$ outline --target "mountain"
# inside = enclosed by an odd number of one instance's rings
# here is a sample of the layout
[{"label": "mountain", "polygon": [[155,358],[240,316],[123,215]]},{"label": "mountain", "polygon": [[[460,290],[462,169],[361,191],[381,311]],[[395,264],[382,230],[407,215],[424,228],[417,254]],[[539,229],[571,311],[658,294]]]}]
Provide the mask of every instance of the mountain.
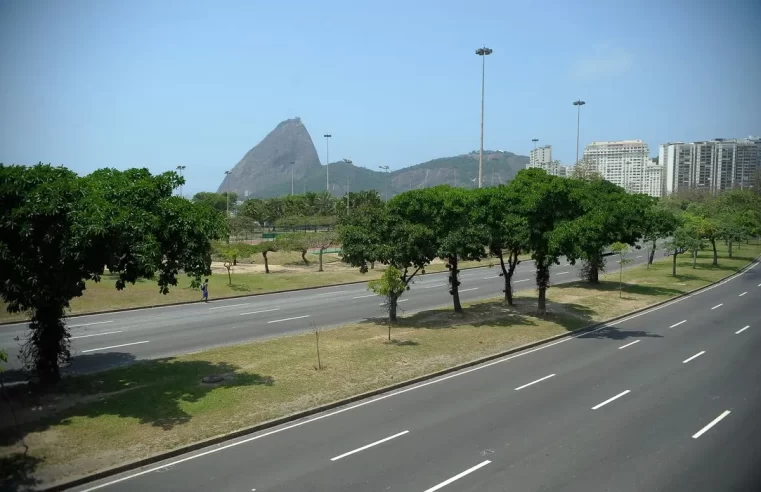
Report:
[{"label": "mountain", "polygon": [[[309,134],[299,117],[281,123],[242,159],[220,186],[219,191],[235,191],[242,200],[248,197],[267,198],[291,193],[291,162],[295,161],[293,176],[293,191],[298,194],[308,191],[321,191],[326,189],[326,168],[322,166]],[[479,152],[475,151],[466,154],[436,159],[387,173],[356,166],[342,161],[330,163],[330,192],[336,195],[344,195],[346,191],[375,190],[390,197],[410,189],[435,186],[442,184],[471,188],[477,187]],[[485,187],[508,182],[520,169],[524,169],[530,158],[509,152],[484,150],[482,183]]]}]

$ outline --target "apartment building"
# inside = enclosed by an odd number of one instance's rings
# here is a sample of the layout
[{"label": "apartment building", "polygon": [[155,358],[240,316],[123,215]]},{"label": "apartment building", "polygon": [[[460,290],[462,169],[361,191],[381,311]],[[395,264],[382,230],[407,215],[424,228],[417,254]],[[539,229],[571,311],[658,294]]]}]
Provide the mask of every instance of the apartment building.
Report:
[{"label": "apartment building", "polygon": [[664,193],[664,188],[665,166],[659,164],[659,161],[652,159],[645,166],[643,176],[643,184],[642,193],[655,197],[662,197]]},{"label": "apartment building", "polygon": [[660,161],[665,167],[665,193],[669,194],[685,189],[707,190],[713,192],[734,188],[743,188],[751,186],[754,173],[761,167],[761,139],[750,137],[742,139],[716,139],[709,141],[687,143],[681,142],[670,142],[660,146],[659,155]]},{"label": "apartment building", "polygon": [[531,150],[530,155],[530,160],[528,164],[527,163],[527,168],[539,168],[546,169],[552,162],[552,149],[551,145],[545,145]]},{"label": "apartment building", "polygon": [[[648,155],[649,151],[648,146],[641,140],[624,140],[622,141],[607,141],[593,142],[585,147],[583,156],[604,179],[620,186],[631,193],[646,193],[651,194],[651,189],[646,186],[646,166],[648,176],[655,176],[658,170],[654,168]],[[660,191],[659,194],[652,196],[660,196]]]}]

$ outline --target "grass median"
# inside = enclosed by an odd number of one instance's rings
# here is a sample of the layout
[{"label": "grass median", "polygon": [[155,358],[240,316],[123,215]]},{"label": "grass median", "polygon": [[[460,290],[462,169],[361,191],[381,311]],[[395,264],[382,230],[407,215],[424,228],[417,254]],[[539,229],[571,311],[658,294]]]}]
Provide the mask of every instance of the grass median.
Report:
[{"label": "grass median", "polygon": [[[250,270],[252,266],[262,267],[263,263],[260,256],[250,259],[245,259],[232,271],[230,279],[222,266],[216,265],[214,272],[209,278],[209,291],[211,300],[244,295],[262,294],[271,292],[337,285],[375,279],[382,274],[384,267],[379,264],[365,275],[343,263],[337,254],[324,254],[324,272],[318,272],[317,254],[308,254],[309,265],[304,265],[299,253],[273,252],[268,255],[271,272],[243,273]],[[141,279],[121,291],[115,289],[116,276],[105,275],[100,282],[87,282],[83,296],[72,300],[69,314],[74,315],[120,309],[155,306],[200,300],[200,290],[191,288],[189,279],[185,276],[178,277],[179,284],[166,295],[161,294],[154,280]],[[0,322],[14,322],[28,319],[27,313],[8,313],[4,303],[0,301]],[[481,266],[493,265],[498,261],[493,259],[480,262],[463,262],[459,268],[471,268]],[[425,269],[428,274],[446,271],[446,265],[442,262],[438,261]]]},{"label": "grass median", "polygon": [[[307,334],[215,349],[168,359],[149,361],[92,375],[65,379],[57,393],[33,398],[19,396],[16,409],[29,450],[26,457],[10,424],[10,415],[4,405],[0,435],[0,467],[25,471],[26,480],[48,483],[90,473],[292,413],[399,382],[565,332],[661,301],[717,280],[745,266],[761,252],[760,245],[743,245],[732,260],[722,250],[718,267],[712,267],[710,251],[699,254],[697,269],[691,269],[691,258],[679,258],[677,277],[671,276],[671,261],[658,261],[648,269],[643,266],[624,270],[622,298],[618,297],[618,272],[613,258],[608,260],[610,273],[602,277],[599,285],[591,286],[579,283],[558,285],[548,290],[549,314],[540,318],[534,315],[536,298],[532,288],[518,293],[516,308],[508,308],[499,298],[469,304],[464,314],[456,315],[448,308],[407,314],[392,331],[393,341],[387,342],[387,324],[377,319],[324,331],[320,336],[321,370],[316,369],[315,335]],[[200,382],[202,377],[220,375],[224,380],[211,386]]]}]

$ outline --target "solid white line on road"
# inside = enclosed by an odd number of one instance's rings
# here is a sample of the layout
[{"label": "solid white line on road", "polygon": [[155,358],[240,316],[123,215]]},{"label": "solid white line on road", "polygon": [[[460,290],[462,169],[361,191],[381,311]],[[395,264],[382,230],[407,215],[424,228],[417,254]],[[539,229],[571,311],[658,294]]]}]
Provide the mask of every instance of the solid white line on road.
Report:
[{"label": "solid white line on road", "polygon": [[103,324],[113,323],[113,319],[108,321],[96,322],[82,324],[72,325],[67,325],[68,328],[84,327],[89,326]]},{"label": "solid white line on road", "polygon": [[711,308],[711,310],[714,310],[724,305],[722,304],[724,303],[721,303]]},{"label": "solid white line on road", "polygon": [[731,413],[729,410],[726,410],[707,425],[691,437],[694,439],[698,438],[727,416]]},{"label": "solid white line on road", "polygon": [[688,320],[683,320],[670,326],[669,328],[674,328],[686,322]]},{"label": "solid white line on road", "polygon": [[705,352],[706,351],[702,351],[694,355],[683,361],[683,364],[685,364],[698,357],[704,354]]},{"label": "solid white line on road", "polygon": [[70,339],[75,339],[86,338],[90,337],[107,335],[119,333],[123,332],[120,330],[118,331],[114,331],[102,333],[86,335],[76,336],[70,337]]},{"label": "solid white line on road", "polygon": [[436,284],[429,286],[423,287],[427,289],[432,288],[439,287],[445,285],[445,284],[441,283],[443,284]]},{"label": "solid white line on road", "polygon": [[556,275],[560,275],[567,274],[570,272],[559,272],[561,273],[557,273]]},{"label": "solid white line on road", "polygon": [[149,343],[149,341],[139,341],[141,342],[137,342],[122,344],[118,345],[86,350],[82,350],[81,353],[85,353],[103,350],[106,350],[128,346],[140,344]]},{"label": "solid white line on road", "polygon": [[600,408],[617,399],[631,392],[629,391],[631,390],[626,390],[617,395],[593,407],[592,406],[592,410],[595,410]]},{"label": "solid white line on road", "polygon": [[330,459],[332,461],[336,461],[347,456],[351,455],[369,448],[388,441],[406,434],[410,431],[406,430],[396,434],[374,442],[340,455]]},{"label": "solid white line on road", "polygon": [[744,292],[740,294],[739,293],[739,297],[741,297],[747,294],[747,290],[746,292]]},{"label": "solid white line on road", "polygon": [[653,308],[601,326],[588,332],[570,336],[488,362],[483,364],[388,393],[351,405],[280,427],[243,439],[238,440],[195,454],[153,467],[149,468],[91,487],[79,492],[90,492],[176,465],[208,455],[219,452],[302,426],[347,412],[413,391],[481,370],[541,351],[546,350],[557,345],[588,335],[674,305],[692,297],[701,294],[739,278],[739,274],[711,286],[700,292],[682,297]]},{"label": "solid white line on road", "polygon": [[496,275],[496,276],[485,277],[483,278],[484,280],[491,279],[500,278],[500,275]]},{"label": "solid white line on road", "polygon": [[525,388],[545,380],[555,376],[555,374],[551,374],[549,375],[544,377],[516,388],[514,389],[517,391]]},{"label": "solid white line on road", "polygon": [[251,312],[240,313],[239,315],[241,316],[248,315],[263,313],[268,312],[278,311],[281,309],[279,308],[271,308],[273,309],[269,309]]},{"label": "solid white line on road", "polygon": [[462,293],[471,291],[478,290],[478,288],[471,288],[467,289],[459,290],[459,293]]},{"label": "solid white line on road", "polygon": [[529,281],[533,279],[524,279],[522,280],[518,280],[513,283],[517,283]]},{"label": "solid white line on road", "polygon": [[367,295],[352,297],[352,299],[359,299],[363,298],[374,297],[378,295],[376,294],[369,294]]},{"label": "solid white line on road", "polygon": [[300,316],[282,319],[276,320],[268,321],[268,324],[281,322],[294,320],[299,319],[301,319],[309,317],[311,315],[302,315],[304,316]]},{"label": "solid white line on road", "polygon": [[619,350],[622,349],[626,348],[630,346],[640,342],[642,340],[636,340],[632,342],[627,344],[620,347],[619,346]]},{"label": "solid white line on road", "polygon": [[749,328],[749,325],[745,326],[745,327],[741,329],[734,333],[739,334],[741,333]]},{"label": "solid white line on road", "polygon": [[462,472],[447,480],[431,488],[425,490],[424,492],[433,492],[439,490],[444,487],[465,476],[491,463],[490,459],[483,462]]},{"label": "solid white line on road", "polygon": [[209,308],[209,310],[214,310],[230,308],[244,306],[252,304],[250,303],[240,303],[242,304],[238,304],[219,306]]}]

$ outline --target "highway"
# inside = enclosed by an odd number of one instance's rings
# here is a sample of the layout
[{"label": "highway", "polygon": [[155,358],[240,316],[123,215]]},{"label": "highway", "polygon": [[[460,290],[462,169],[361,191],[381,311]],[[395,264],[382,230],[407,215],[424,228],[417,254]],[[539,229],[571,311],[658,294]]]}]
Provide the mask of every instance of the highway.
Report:
[{"label": "highway", "polygon": [[[209,302],[94,315],[77,316],[66,320],[72,336],[72,362],[66,371],[78,373],[98,371],[144,359],[167,357],[194,352],[214,347],[310,331],[310,324],[325,328],[359,321],[385,315],[380,305],[382,299],[368,291],[366,283],[356,284],[214,301]],[[446,272],[427,274],[416,279],[410,290],[399,301],[400,314],[424,310],[451,305]],[[461,270],[460,298],[463,302],[502,296],[503,281],[499,267]],[[20,345],[28,332],[28,323],[0,326],[0,348],[8,350],[11,371],[21,367],[17,355]],[[515,289],[531,289],[535,286],[533,261],[523,261],[516,269],[513,279]],[[551,269],[551,283],[563,283],[578,280],[578,265],[572,266],[563,261]],[[634,262],[629,267],[646,262],[646,251],[637,250],[629,256]],[[22,378],[20,371],[14,371],[9,381]],[[616,259],[608,257],[609,268],[616,268]]]},{"label": "highway", "polygon": [[268,492],[283,491],[521,491],[669,491],[761,491],[761,268],[757,264],[746,272],[707,290],[616,322],[586,334],[569,337],[484,364],[147,467],[86,485],[74,490],[119,492],[136,490]]}]

